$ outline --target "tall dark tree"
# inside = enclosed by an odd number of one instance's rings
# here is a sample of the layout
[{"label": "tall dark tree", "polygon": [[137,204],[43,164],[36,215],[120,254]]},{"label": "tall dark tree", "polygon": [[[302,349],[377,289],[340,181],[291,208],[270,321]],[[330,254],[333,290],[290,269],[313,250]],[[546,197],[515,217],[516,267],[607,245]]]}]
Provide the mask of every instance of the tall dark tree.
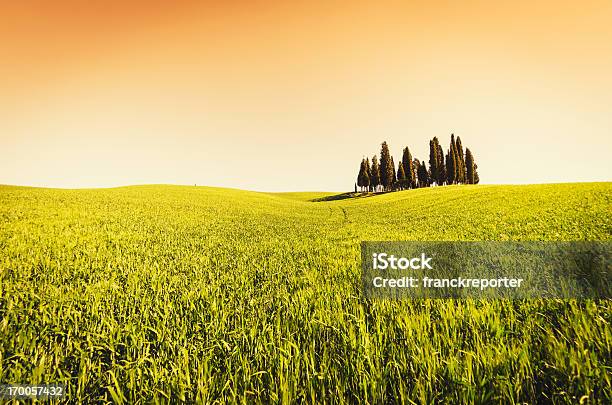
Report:
[{"label": "tall dark tree", "polygon": [[364,163],[362,158],[357,178],[357,184],[360,189],[361,189],[363,182],[363,177]]},{"label": "tall dark tree", "polygon": [[391,156],[389,150],[387,143],[383,142],[381,146],[380,161],[380,175],[381,179],[380,183],[385,191],[390,189],[392,187],[394,180],[394,169]]},{"label": "tall dark tree", "polygon": [[420,161],[416,158],[414,158],[413,161],[413,170],[415,174],[415,183],[413,184],[413,188],[418,188],[420,187],[418,179],[418,174],[420,165]]},{"label": "tall dark tree", "polygon": [[435,136],[429,143],[429,169],[432,175],[432,177],[437,178],[437,150],[438,152],[437,145],[437,139]]},{"label": "tall dark tree", "polygon": [[454,159],[452,151],[452,147],[451,149],[447,150],[446,159],[446,171],[447,177],[446,175],[447,184],[450,185],[454,184],[454,178],[455,174],[454,167]]},{"label": "tall dark tree", "polygon": [[420,162],[417,158],[413,158],[413,169],[412,180],[413,178],[412,188],[416,188],[420,187],[418,179],[418,171],[420,166]]},{"label": "tall dark tree", "polygon": [[393,157],[391,157],[391,165],[393,169],[392,185],[396,185],[395,184],[397,181],[396,171],[396,167],[394,163]]},{"label": "tall dark tree", "polygon": [[364,163],[362,158],[357,178],[357,186],[361,188],[363,183],[363,177]]},{"label": "tall dark tree", "polygon": [[429,175],[427,167],[424,161],[419,165],[418,172],[419,170],[418,177],[419,183],[419,187],[428,187],[430,183]]},{"label": "tall dark tree", "polygon": [[366,160],[362,158],[359,174],[357,179],[357,183],[359,187],[360,187],[362,191],[369,186],[369,177],[367,171],[366,164]]},{"label": "tall dark tree", "polygon": [[442,150],[440,146],[438,138],[434,137],[430,142],[430,155],[429,159],[430,169],[430,180],[433,184],[434,181],[437,185],[442,185],[445,172],[443,165],[444,161]]},{"label": "tall dark tree", "polygon": [[478,170],[477,172],[478,167],[476,163],[474,163],[474,184],[479,184],[479,179]]},{"label": "tall dark tree", "polygon": [[413,160],[412,156],[408,147],[405,147],[403,151],[402,162],[403,167],[406,179],[406,188],[412,188],[415,181],[413,166]]},{"label": "tall dark tree", "polygon": [[457,177],[458,183],[466,183],[466,166],[465,162],[463,149],[460,137],[456,137],[456,146],[458,166],[458,172]]},{"label": "tall dark tree", "polygon": [[378,163],[378,159],[376,155],[375,154],[372,158],[371,173],[370,180],[370,184],[373,190],[373,191],[377,191],[377,188],[380,184],[380,168]]},{"label": "tall dark tree", "polygon": [[466,183],[469,184],[475,184],[475,179],[474,175],[475,171],[474,166],[474,159],[472,154],[469,148],[466,148],[466,155],[465,159],[466,163]]},{"label": "tall dark tree", "polygon": [[367,185],[368,191],[371,191],[371,181],[372,173],[369,158],[366,158],[366,164],[365,162],[366,167],[365,168],[366,172],[368,175],[368,187]]},{"label": "tall dark tree", "polygon": [[454,134],[451,134],[451,140],[448,152],[446,157],[447,179],[447,184],[455,184],[456,180],[457,169],[456,164],[456,158],[455,143]]},{"label": "tall dark tree", "polygon": [[461,167],[461,162],[460,162],[456,146],[456,142],[453,148],[454,168],[454,176],[455,184],[459,184],[460,179]]},{"label": "tall dark tree", "polygon": [[443,185],[445,184],[447,175],[446,170],[446,166],[444,160],[444,155],[442,147],[439,143],[438,146],[438,151],[437,156],[438,160],[437,164],[438,168],[438,175],[437,180],[436,180],[439,185]]},{"label": "tall dark tree", "polygon": [[400,161],[399,165],[398,163],[397,175],[397,179],[398,187],[400,190],[409,188],[407,187],[407,183],[406,176],[404,169],[403,161]]}]

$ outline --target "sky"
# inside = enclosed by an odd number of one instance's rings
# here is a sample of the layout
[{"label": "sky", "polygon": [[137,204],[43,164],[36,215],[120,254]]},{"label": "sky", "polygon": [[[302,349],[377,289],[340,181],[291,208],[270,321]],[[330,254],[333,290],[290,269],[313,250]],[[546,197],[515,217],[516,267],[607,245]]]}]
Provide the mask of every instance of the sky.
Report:
[{"label": "sky", "polygon": [[381,141],[387,141],[397,163],[405,146],[409,146],[415,158],[428,159],[428,140],[437,135],[446,151],[452,132],[474,153],[482,184],[612,181],[612,1],[337,1],[299,0],[157,1],[0,0],[0,184],[76,188],[168,183],[217,186],[266,191],[352,190],[362,157],[379,154]]}]

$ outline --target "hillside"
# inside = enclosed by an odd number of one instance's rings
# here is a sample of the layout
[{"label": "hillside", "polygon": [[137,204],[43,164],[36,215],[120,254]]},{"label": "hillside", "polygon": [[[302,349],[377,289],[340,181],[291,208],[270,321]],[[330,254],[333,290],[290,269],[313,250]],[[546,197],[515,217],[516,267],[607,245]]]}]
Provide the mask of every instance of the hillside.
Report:
[{"label": "hillside", "polygon": [[609,373],[612,309],[610,301],[595,302],[529,301],[367,301],[359,289],[359,242],[363,240],[612,240],[611,202],[612,182],[515,186],[448,186],[329,201],[314,202],[333,193],[264,193],[205,187],[175,186],[140,186],[109,189],[69,190],[0,186],[0,247],[0,353],[2,381],[66,381],[71,399],[129,401],[179,396],[188,401],[238,400],[247,401],[304,400],[318,402],[340,395],[351,400],[366,398],[369,402],[408,397],[418,401],[577,401],[584,395],[604,402],[612,397]]}]

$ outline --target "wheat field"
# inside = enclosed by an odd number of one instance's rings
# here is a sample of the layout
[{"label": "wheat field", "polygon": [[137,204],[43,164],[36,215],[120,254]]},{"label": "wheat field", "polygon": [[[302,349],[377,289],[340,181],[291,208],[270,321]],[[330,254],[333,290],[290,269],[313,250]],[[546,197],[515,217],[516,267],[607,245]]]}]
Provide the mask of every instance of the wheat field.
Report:
[{"label": "wheat field", "polygon": [[369,301],[360,290],[360,241],[365,240],[612,240],[612,182],[516,186],[449,186],[335,200],[330,193],[264,193],[205,187],[153,185],[107,189],[69,190],[0,186],[0,366],[0,383],[65,383],[69,402],[161,403],[178,401],[212,403],[239,402],[385,403],[476,402],[612,402],[612,302],[606,301],[523,300],[441,300]]}]

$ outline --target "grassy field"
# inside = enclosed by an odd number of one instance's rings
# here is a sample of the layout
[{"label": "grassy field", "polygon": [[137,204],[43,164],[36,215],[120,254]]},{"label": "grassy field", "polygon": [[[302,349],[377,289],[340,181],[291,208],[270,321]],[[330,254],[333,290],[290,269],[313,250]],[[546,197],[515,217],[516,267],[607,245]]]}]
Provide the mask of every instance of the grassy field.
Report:
[{"label": "grassy field", "polygon": [[205,187],[145,186],[90,190],[61,190],[0,186],[0,383],[64,382],[73,401],[149,402],[154,401],[251,402],[255,401],[362,402],[460,402],[612,401],[612,303],[608,301],[367,301],[360,291],[360,240],[612,240],[612,183],[517,186],[452,186],[333,201],[311,202],[330,193],[261,193]]}]

